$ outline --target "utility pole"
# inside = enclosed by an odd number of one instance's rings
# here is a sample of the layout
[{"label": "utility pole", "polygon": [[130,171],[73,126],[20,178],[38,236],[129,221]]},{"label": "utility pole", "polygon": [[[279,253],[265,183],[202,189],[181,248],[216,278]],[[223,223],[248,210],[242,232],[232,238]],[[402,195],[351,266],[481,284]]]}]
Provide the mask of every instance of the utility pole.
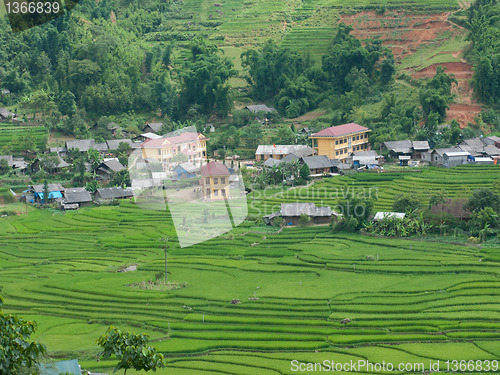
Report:
[{"label": "utility pole", "polygon": [[162,237],[161,240],[166,242],[164,246],[160,245],[159,248],[163,248],[165,253],[165,281],[168,282],[167,264],[167,250],[169,247],[168,245],[167,247],[168,237]]}]

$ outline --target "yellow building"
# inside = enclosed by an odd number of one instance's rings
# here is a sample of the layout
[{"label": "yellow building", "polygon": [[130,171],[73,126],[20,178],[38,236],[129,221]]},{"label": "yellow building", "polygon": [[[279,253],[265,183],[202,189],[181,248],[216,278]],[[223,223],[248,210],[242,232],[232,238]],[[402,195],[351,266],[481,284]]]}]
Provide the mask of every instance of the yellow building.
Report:
[{"label": "yellow building", "polygon": [[230,192],[229,181],[230,173],[227,167],[220,163],[212,161],[206,164],[201,167],[201,176],[202,174],[201,183],[205,200],[217,200],[230,199]]},{"label": "yellow building", "polygon": [[317,155],[326,155],[330,159],[338,159],[342,161],[348,157],[351,152],[360,151],[369,151],[368,134],[371,130],[367,128],[354,123],[350,123],[325,129],[317,133],[313,134],[309,137],[312,141],[312,147]]},{"label": "yellow building", "polygon": [[143,159],[151,158],[161,162],[164,166],[172,162],[173,157],[180,154],[187,156],[187,160],[192,163],[206,159],[206,141],[209,139],[200,133],[184,133],[177,136],[168,138],[150,139],[145,141],[141,146]]}]

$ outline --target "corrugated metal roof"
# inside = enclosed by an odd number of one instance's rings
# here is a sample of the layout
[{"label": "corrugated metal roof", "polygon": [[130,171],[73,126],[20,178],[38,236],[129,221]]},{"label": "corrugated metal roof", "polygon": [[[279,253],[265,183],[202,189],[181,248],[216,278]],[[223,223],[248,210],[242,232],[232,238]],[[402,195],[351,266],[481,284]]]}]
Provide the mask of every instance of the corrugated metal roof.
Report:
[{"label": "corrugated metal roof", "polygon": [[159,131],[160,131],[161,127],[162,127],[163,123],[149,123],[151,124],[146,124],[143,130],[147,128],[149,126],[155,133]]},{"label": "corrugated metal roof", "polygon": [[118,172],[124,169],[126,169],[118,160],[114,159],[109,159],[111,160],[104,161],[99,165],[98,169],[106,169],[106,168],[115,172]]},{"label": "corrugated metal roof", "polygon": [[446,152],[445,151],[444,156],[451,157],[467,156],[471,154],[468,152]]},{"label": "corrugated metal roof", "polygon": [[176,144],[190,142],[198,140],[205,140],[209,139],[201,133],[186,132],[188,133],[183,133],[177,136],[166,138],[153,139],[149,139],[144,142],[141,147],[146,148],[159,148],[168,146]]},{"label": "corrugated metal roof", "polygon": [[348,124],[341,125],[328,128],[316,133],[312,134],[311,137],[335,137],[360,132],[368,131],[371,130],[355,123],[350,123]]},{"label": "corrugated metal roof", "polygon": [[[312,150],[309,146],[303,145],[259,145],[255,153],[257,155],[287,155],[299,150],[306,149],[309,153],[309,149]],[[311,154],[312,156],[312,151]]]},{"label": "corrugated metal roof", "polygon": [[126,143],[131,146],[132,146],[132,141],[129,139],[121,139],[117,140],[110,140],[106,141],[107,145],[110,150],[114,150],[118,149],[120,143],[122,142]]},{"label": "corrugated metal roof", "polygon": [[[272,168],[274,165],[280,164],[281,161],[273,158],[269,158],[262,164],[266,167]],[[287,155],[287,157],[289,156],[291,155]],[[295,156],[297,159],[297,160],[299,159]],[[286,156],[285,158],[282,160],[285,160]]]},{"label": "corrugated metal roof", "polygon": [[414,149],[418,151],[422,151],[429,150],[430,148],[428,141],[413,141],[412,144]]},{"label": "corrugated metal roof", "polygon": [[441,148],[433,150],[432,153],[436,153],[441,156],[443,156],[445,152],[456,152],[457,150],[460,151],[461,149],[462,148],[455,146],[457,147],[449,148]]},{"label": "corrugated metal roof", "polygon": [[65,202],[70,204],[75,203],[80,203],[91,202],[92,198],[89,192],[85,190],[81,191],[74,191],[68,190],[64,192],[64,194]]},{"label": "corrugated metal roof", "polygon": [[384,142],[385,147],[394,152],[395,153],[412,153],[413,146],[411,141],[409,140],[404,140],[400,141],[388,141]]},{"label": "corrugated metal roof", "polygon": [[[48,183],[49,192],[61,191],[59,192],[61,192],[65,190],[65,189],[61,184],[57,183],[50,183],[49,185]],[[36,193],[43,193],[43,184],[37,184],[39,185],[34,185],[33,188]]]},{"label": "corrugated metal roof", "polygon": [[103,188],[97,189],[97,192],[100,198],[105,199],[121,198],[132,197],[133,193],[131,189],[124,189],[121,187],[113,187],[109,188]]},{"label": "corrugated metal roof", "polygon": [[263,111],[267,113],[272,112],[272,109],[268,107],[264,104],[260,104],[258,105],[251,105],[244,108],[248,109],[248,110],[253,113],[257,113]]},{"label": "corrugated metal roof", "polygon": [[302,159],[307,166],[311,169],[329,168],[333,167],[333,164],[329,158],[325,155],[316,155],[318,156],[313,156],[303,157]]},{"label": "corrugated metal roof", "polygon": [[82,140],[66,141],[66,146],[67,150],[71,150],[69,149],[74,148],[80,150],[80,152],[85,152],[89,150],[93,146],[95,142],[94,139],[86,139]]},{"label": "corrugated metal roof", "polygon": [[189,162],[185,162],[180,164],[175,168],[180,167],[186,171],[186,172],[190,173],[194,173],[199,170],[198,168],[193,165],[193,164]]}]

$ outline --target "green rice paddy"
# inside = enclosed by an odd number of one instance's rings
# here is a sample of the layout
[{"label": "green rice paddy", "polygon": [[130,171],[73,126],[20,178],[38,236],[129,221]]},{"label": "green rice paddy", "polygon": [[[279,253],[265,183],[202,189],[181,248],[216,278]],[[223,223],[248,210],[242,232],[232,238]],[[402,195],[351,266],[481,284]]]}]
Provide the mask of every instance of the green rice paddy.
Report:
[{"label": "green rice paddy", "polygon": [[[47,345],[51,355],[60,358],[79,358],[82,367],[97,372],[112,371],[115,360],[96,361],[97,349],[95,341],[111,323],[121,328],[151,335],[151,343],[165,354],[170,364],[158,374],[292,374],[291,361],[308,362],[367,360],[373,363],[424,363],[440,360],[440,371],[446,370],[445,360],[498,360],[500,356],[500,275],[498,248],[484,248],[333,233],[328,226],[286,228],[278,233],[275,228],[257,226],[249,220],[223,236],[186,248],[180,249],[169,212],[142,210],[130,201],[123,201],[120,206],[85,208],[65,214],[50,210],[33,210],[27,215],[0,219],[0,285],[5,302],[4,313],[15,313],[36,321],[39,327],[34,339]],[[480,168],[430,169],[419,173],[367,174],[323,180],[309,188],[310,195],[318,187],[326,188],[326,193],[333,193],[336,187],[379,188],[378,208],[387,208],[397,193],[406,191],[446,189],[450,196],[481,186],[489,186],[499,176],[495,165]],[[170,291],[142,290],[128,286],[152,278],[164,269],[164,254],[160,248],[162,236],[169,236],[168,268],[170,281],[188,282],[187,288]],[[291,199],[292,190],[279,197],[258,198],[250,211]],[[138,271],[121,273],[116,270],[137,263]],[[368,256],[379,256],[377,261],[366,260]],[[340,322],[345,318],[352,320],[347,325]],[[231,304],[232,299],[239,299],[241,303]],[[319,194],[311,200],[321,202]]]}]

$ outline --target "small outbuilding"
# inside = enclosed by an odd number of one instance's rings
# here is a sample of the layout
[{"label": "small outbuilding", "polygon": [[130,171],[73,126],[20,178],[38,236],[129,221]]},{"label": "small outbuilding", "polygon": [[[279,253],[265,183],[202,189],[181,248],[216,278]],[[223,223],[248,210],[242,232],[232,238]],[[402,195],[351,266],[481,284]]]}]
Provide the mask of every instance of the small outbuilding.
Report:
[{"label": "small outbuilding", "polygon": [[69,188],[64,191],[64,199],[62,203],[63,207],[67,204],[77,204],[81,207],[91,205],[93,201],[90,192],[82,187],[77,188]]},{"label": "small outbuilding", "polygon": [[331,207],[316,207],[314,202],[308,203],[281,203],[281,210],[269,215],[264,216],[264,222],[268,225],[272,223],[272,219],[276,217],[282,217],[286,224],[293,225],[298,225],[301,215],[305,214],[311,218],[311,222],[315,224],[326,224],[330,223],[332,215]]},{"label": "small outbuilding", "polygon": [[133,191],[130,189],[125,189],[121,187],[113,187],[109,188],[98,188],[95,194],[95,199],[99,201],[103,201],[117,199],[123,199],[133,197]]},{"label": "small outbuilding", "polygon": [[447,168],[451,168],[459,165],[466,164],[467,164],[468,160],[468,159],[473,160],[473,157],[469,154],[471,153],[467,152],[461,151],[463,152],[448,152],[444,153],[443,158],[443,166]]}]

